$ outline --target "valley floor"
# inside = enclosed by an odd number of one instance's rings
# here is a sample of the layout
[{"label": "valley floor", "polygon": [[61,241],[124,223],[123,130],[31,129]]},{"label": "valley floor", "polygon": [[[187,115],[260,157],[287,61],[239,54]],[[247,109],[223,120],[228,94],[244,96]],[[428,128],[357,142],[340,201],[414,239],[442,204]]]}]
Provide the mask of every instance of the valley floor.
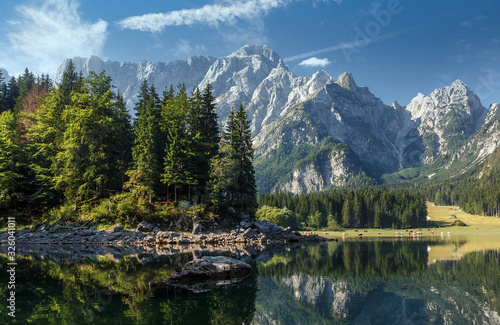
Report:
[{"label": "valley floor", "polygon": [[[438,227],[432,227],[412,229],[366,229],[362,228],[354,229],[347,229],[341,232],[327,231],[315,231],[316,234],[330,238],[345,238],[350,239],[357,238],[361,232],[363,238],[368,237],[415,237],[407,235],[410,231],[421,232],[423,236],[441,236],[442,232],[444,237],[461,235],[472,235],[476,236],[491,235],[500,235],[500,217],[483,217],[479,215],[472,215],[464,212],[457,206],[436,206],[431,202],[427,202],[428,216],[428,220]],[[468,226],[455,226],[454,224],[457,220],[461,221]]]}]

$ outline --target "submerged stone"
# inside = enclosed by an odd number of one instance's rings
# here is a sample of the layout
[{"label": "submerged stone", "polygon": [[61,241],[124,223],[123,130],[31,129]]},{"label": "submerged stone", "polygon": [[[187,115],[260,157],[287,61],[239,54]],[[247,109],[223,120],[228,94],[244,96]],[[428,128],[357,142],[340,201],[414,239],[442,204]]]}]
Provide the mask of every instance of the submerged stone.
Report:
[{"label": "submerged stone", "polygon": [[197,258],[192,261],[187,263],[183,269],[165,281],[167,285],[183,288],[197,292],[203,292],[211,290],[217,286],[239,282],[249,275],[252,269],[250,265],[236,259],[223,256],[206,256],[208,257]]}]

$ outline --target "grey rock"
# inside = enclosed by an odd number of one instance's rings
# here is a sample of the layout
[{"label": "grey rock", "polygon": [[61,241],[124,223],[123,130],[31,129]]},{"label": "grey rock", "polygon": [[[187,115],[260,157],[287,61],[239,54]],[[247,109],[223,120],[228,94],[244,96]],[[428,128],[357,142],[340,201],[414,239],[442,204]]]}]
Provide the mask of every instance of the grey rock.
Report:
[{"label": "grey rock", "polygon": [[205,230],[203,226],[202,225],[198,223],[194,223],[193,226],[192,233],[195,234],[199,234],[203,232]]},{"label": "grey rock", "polygon": [[123,227],[117,224],[118,225],[114,225],[113,228],[113,230],[111,231],[115,232],[119,232],[123,231]]},{"label": "grey rock", "polygon": [[252,228],[248,228],[244,233],[243,235],[247,237],[252,239],[257,237],[259,234],[254,230]]},{"label": "grey rock", "polygon": [[252,269],[250,265],[241,261],[231,258],[223,256],[205,256],[207,257],[197,258],[192,261],[187,263],[181,272],[177,273],[165,281],[168,285],[186,288],[198,292],[202,292],[210,290],[219,285],[229,284],[240,281],[244,278],[249,275]]},{"label": "grey rock", "polygon": [[151,232],[154,228],[155,227],[151,224],[145,221],[143,221],[138,225],[137,230],[137,231],[144,232]]}]

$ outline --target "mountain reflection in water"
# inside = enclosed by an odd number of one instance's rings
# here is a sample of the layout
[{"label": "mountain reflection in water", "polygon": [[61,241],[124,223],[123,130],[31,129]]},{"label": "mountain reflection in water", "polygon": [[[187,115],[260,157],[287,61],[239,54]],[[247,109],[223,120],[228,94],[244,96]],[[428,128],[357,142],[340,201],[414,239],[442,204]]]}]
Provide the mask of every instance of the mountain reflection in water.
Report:
[{"label": "mountain reflection in water", "polygon": [[[243,281],[199,294],[162,285],[164,280],[174,274],[176,268],[191,260],[194,256],[189,252],[180,252],[175,255],[162,255],[155,251],[130,252],[92,255],[89,249],[81,256],[75,253],[65,255],[63,250],[53,254],[46,247],[45,251],[24,249],[17,257],[16,292],[16,323],[57,324],[291,324],[372,324],[477,323],[500,324],[500,280],[500,255],[498,249],[467,253],[459,260],[443,260],[429,263],[429,249],[451,244],[433,241],[355,240],[344,242],[332,242],[318,246],[282,247],[277,251],[252,256],[253,273]],[[7,283],[6,256],[3,252],[0,256],[0,282]],[[7,316],[6,304],[0,304],[1,324],[12,322]],[[7,292],[4,288],[0,293],[0,299],[6,302]],[[465,245],[464,241],[456,242],[457,246]]]}]

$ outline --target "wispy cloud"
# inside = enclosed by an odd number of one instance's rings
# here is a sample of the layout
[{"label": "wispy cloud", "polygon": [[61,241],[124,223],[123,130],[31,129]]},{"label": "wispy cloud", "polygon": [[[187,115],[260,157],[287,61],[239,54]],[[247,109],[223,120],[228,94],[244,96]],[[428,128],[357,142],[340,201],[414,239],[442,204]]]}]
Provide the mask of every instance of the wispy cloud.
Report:
[{"label": "wispy cloud", "polygon": [[265,14],[271,10],[288,4],[291,0],[253,0],[243,1],[234,1],[225,5],[215,4],[209,4],[199,8],[174,11],[163,13],[152,13],[139,16],[134,16],[126,18],[118,23],[121,28],[153,32],[161,32],[166,26],[174,26],[200,24],[207,24],[216,26],[220,23],[225,23],[235,21],[236,19],[247,20]]},{"label": "wispy cloud", "polygon": [[21,5],[16,7],[17,16],[12,18],[9,22],[8,38],[10,45],[8,50],[0,50],[0,64],[11,69],[20,71],[25,67],[18,67],[17,62],[30,63],[29,69],[38,73],[49,73],[53,75],[63,59],[76,56],[88,56],[101,53],[107,38],[107,22],[100,20],[94,23],[82,21],[77,10],[79,3],[73,0],[42,0],[30,2],[26,5]]},{"label": "wispy cloud", "polygon": [[370,44],[390,39],[399,35],[409,32],[411,30],[403,30],[378,36],[373,38],[367,38],[361,41],[346,42],[314,51],[303,53],[289,57],[284,59],[285,62],[290,62],[304,59],[313,56],[329,52],[332,52],[342,50],[346,50],[358,48],[363,48]]},{"label": "wispy cloud", "polygon": [[320,59],[316,57],[311,57],[311,58],[304,60],[298,64],[301,66],[314,67],[324,67],[329,64],[332,63],[326,58]]}]

